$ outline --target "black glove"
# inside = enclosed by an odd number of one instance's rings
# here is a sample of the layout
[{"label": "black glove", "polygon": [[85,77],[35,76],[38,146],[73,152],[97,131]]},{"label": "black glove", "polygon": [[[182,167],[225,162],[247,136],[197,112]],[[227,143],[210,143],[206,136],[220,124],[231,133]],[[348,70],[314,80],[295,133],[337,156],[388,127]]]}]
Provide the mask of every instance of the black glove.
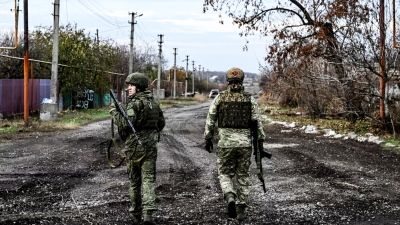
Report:
[{"label": "black glove", "polygon": [[207,150],[210,154],[212,149],[213,151],[213,144],[211,139],[206,139],[206,147],[205,145],[206,152]]},{"label": "black glove", "polygon": [[271,153],[264,151],[263,144],[264,140],[258,140],[258,145],[259,145],[261,150],[260,152],[261,158],[265,158],[263,157],[271,159],[272,155]]}]

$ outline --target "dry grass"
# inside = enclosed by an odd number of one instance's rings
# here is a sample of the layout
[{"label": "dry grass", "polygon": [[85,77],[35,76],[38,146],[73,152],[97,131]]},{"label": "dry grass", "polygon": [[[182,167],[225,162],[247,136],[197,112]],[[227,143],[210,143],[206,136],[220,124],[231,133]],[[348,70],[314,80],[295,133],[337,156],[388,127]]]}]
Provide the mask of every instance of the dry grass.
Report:
[{"label": "dry grass", "polygon": [[275,101],[268,99],[264,96],[259,98],[258,102],[263,113],[272,119],[276,121],[289,122],[296,122],[297,126],[310,125],[314,125],[319,128],[324,129],[330,129],[335,131],[336,133],[345,134],[353,132],[359,135],[365,135],[368,133],[378,136],[386,140],[393,139],[393,136],[387,132],[385,132],[377,126],[372,120],[367,118],[362,120],[358,120],[354,123],[352,123],[343,118],[321,118],[313,119],[308,116],[304,111],[299,108],[286,108],[280,107],[278,103]]},{"label": "dry grass", "polygon": [[39,115],[34,115],[29,117],[29,122],[25,123],[24,119],[20,116],[12,118],[0,120],[0,138],[9,136],[18,133],[50,132],[58,130],[67,130],[79,128],[80,126],[96,120],[102,119],[109,118],[108,108],[101,109],[75,110],[60,111],[57,116],[57,121],[41,121]]},{"label": "dry grass", "polygon": [[186,97],[180,97],[175,99],[171,98],[165,99],[160,99],[159,101],[162,109],[177,107],[182,107],[188,105],[197,104],[195,103],[203,102],[207,101],[207,97],[205,95],[201,94],[197,94],[193,97],[189,97],[185,98]]},{"label": "dry grass", "polygon": [[[4,119],[0,120],[0,139],[10,139],[16,134],[24,134],[31,135],[35,133],[51,132],[59,130],[69,130],[78,128],[83,125],[95,121],[110,118],[109,107],[105,107],[101,109],[73,110],[67,110],[58,112],[57,119],[56,121],[41,121],[38,115],[31,115],[28,124],[26,124],[22,116],[16,116],[12,118]],[[207,97],[201,94],[198,94],[194,97],[171,99],[160,99],[161,108],[164,109],[174,107],[180,107],[206,101]]]},{"label": "dry grass", "polygon": [[208,100],[208,97],[204,94],[196,94],[194,97],[195,100],[199,102],[204,102]]}]

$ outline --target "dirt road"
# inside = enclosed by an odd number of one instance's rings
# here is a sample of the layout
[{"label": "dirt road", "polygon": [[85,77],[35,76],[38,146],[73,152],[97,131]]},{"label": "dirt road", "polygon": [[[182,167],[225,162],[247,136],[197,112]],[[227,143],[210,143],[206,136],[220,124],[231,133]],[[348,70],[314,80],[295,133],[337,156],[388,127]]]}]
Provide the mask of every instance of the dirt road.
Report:
[{"label": "dirt road", "polygon": [[[265,146],[273,155],[272,159],[263,162],[267,193],[263,193],[256,175],[254,161],[252,166],[251,204],[249,208],[248,218],[244,224],[400,224],[400,156],[399,151],[383,149],[375,144],[325,137],[321,134],[306,134],[299,130],[285,128],[278,125],[265,124],[267,139]],[[128,181],[124,166],[112,170],[106,160],[106,150],[110,132],[110,120],[92,123],[78,130],[49,133],[0,143],[0,224],[130,224],[128,215],[129,199],[127,193]],[[236,224],[236,221],[228,221],[216,173],[216,154],[205,152],[203,136],[206,115],[210,101],[196,105],[165,110],[167,125],[161,136],[157,168],[157,189],[159,209],[154,220],[159,224],[183,225],[192,224]]]}]

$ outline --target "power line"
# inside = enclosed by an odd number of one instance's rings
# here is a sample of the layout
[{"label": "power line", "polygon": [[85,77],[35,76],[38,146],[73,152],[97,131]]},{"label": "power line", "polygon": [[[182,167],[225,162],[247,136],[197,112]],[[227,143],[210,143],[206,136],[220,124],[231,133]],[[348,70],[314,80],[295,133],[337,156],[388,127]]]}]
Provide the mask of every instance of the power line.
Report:
[{"label": "power line", "polygon": [[[93,5],[94,7],[98,9],[98,11],[102,11],[99,9],[100,8],[95,5],[95,4],[99,5],[101,7],[106,11],[111,12],[111,11],[104,7],[100,4],[93,0],[89,0],[85,0],[87,1]],[[95,2],[93,3],[92,1],[93,1]]]},{"label": "power line", "polygon": [[142,23],[138,23],[137,26],[139,28],[137,33],[136,33],[140,39],[141,40],[145,43],[149,45],[151,43],[155,43],[157,42],[157,38],[156,40],[155,35],[151,35],[151,37],[149,34],[149,38],[145,38],[142,34],[144,34],[141,24]]},{"label": "power line", "polygon": [[[76,2],[72,1],[68,1],[68,3],[73,5],[74,10],[79,8],[79,10],[93,19],[100,22],[100,23],[105,24],[111,25],[115,28],[108,30],[117,30],[119,31],[114,33],[116,33],[115,40],[119,35],[128,36],[126,35],[125,34],[125,30],[121,28],[124,28],[128,26],[122,26],[123,22],[119,21],[114,18],[107,16],[102,16],[108,14],[103,12],[105,11],[98,11],[100,10],[97,6],[96,8],[98,9],[97,12],[91,9],[87,3],[86,5],[83,1],[79,0],[78,0],[81,5],[83,5],[86,10],[82,10],[82,6],[76,4]],[[98,32],[103,33],[107,31],[101,30]],[[66,7],[67,12],[66,13],[68,16],[68,8]],[[66,22],[69,22],[68,18]]]},{"label": "power line", "polygon": [[7,4],[8,3],[10,3],[14,0],[8,0],[10,1],[0,2],[0,4],[3,3],[4,3],[4,4],[0,6],[0,8],[1,8]]},{"label": "power line", "polygon": [[107,32],[115,30],[118,30],[116,29],[120,30],[118,29],[129,27],[127,24],[126,26],[122,26],[110,29],[101,31],[104,32],[102,33]]},{"label": "power line", "polygon": [[[126,74],[119,73],[107,71],[103,71],[94,69],[88,69],[80,67],[66,65],[64,64],[58,64],[58,66],[61,66],[71,68],[75,68],[84,70],[88,71],[92,71],[108,73],[109,74],[120,75],[125,76]],[[43,63],[48,64],[52,64],[52,62],[45,61],[39,60],[37,60],[29,58],[28,61]],[[4,57],[13,59],[24,60],[24,58],[11,56],[0,54],[1,57]]]},{"label": "power line", "polygon": [[95,12],[81,0],[78,0],[79,4],[80,3],[87,9],[92,13],[104,21],[114,26],[120,26],[118,20],[116,23],[112,21],[111,21],[103,16],[99,13]]},{"label": "power line", "polygon": [[[145,25],[144,27],[145,22],[144,24],[140,19],[138,19],[140,23],[140,25],[138,27],[142,30],[147,33],[149,37],[153,37],[154,35],[155,34],[150,34],[150,33],[147,29]],[[143,29],[141,28],[143,27]],[[142,25],[143,23],[143,26]]]}]

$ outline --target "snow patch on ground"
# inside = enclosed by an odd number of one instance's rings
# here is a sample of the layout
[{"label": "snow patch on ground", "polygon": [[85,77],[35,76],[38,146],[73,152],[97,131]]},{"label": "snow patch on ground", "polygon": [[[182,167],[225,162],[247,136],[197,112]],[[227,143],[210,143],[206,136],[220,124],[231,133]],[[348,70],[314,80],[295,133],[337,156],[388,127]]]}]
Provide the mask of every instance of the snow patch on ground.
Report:
[{"label": "snow patch on ground", "polygon": [[[274,121],[266,115],[262,115],[261,118],[262,120],[272,124],[277,124],[281,125],[286,128],[297,129],[301,130],[305,133],[314,134],[320,134],[326,137],[339,138],[341,138],[345,140],[348,139],[352,139],[356,140],[360,142],[369,142],[379,144],[380,144],[386,141],[384,140],[383,140],[376,136],[374,136],[370,133],[368,133],[364,136],[358,135],[353,132],[352,132],[345,134],[339,134],[334,131],[335,130],[327,129],[321,129],[316,126],[312,125],[308,125],[300,127],[296,126],[296,122],[286,122]],[[282,133],[287,133],[291,132],[291,130],[281,130]]]}]

